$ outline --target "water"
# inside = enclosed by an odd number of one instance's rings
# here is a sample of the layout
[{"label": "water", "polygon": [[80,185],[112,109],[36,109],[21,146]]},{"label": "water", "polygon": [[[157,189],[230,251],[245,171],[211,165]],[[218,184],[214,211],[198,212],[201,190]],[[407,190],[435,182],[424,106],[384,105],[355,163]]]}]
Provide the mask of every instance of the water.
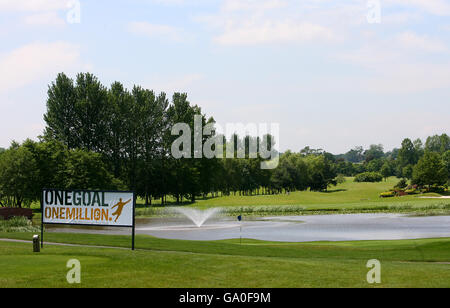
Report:
[{"label": "water", "polygon": [[[245,217],[242,223],[233,218],[220,216],[218,211],[212,211],[199,216],[193,215],[194,222],[189,217],[137,219],[136,234],[145,234],[168,239],[203,240],[217,240],[237,238],[241,237],[269,241],[294,242],[329,241],[382,240],[413,239],[427,238],[450,237],[450,216],[412,217],[399,214],[363,214],[296,216],[259,218],[251,218]],[[58,232],[71,232],[117,234],[130,234],[130,228],[75,228],[70,226],[67,228],[51,227],[51,231]],[[242,235],[240,231],[242,226]]]},{"label": "water", "polygon": [[190,208],[185,208],[177,207],[179,208],[174,208],[173,211],[182,214],[191,220],[198,228],[202,227],[204,223],[215,215],[219,213],[221,210],[220,208],[214,208],[206,210],[201,210]]}]

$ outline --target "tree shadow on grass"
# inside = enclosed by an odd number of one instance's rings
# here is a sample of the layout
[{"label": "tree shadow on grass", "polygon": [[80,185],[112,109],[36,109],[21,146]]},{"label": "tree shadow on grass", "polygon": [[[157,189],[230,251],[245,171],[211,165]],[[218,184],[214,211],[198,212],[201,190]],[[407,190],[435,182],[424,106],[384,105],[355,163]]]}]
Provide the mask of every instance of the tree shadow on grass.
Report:
[{"label": "tree shadow on grass", "polygon": [[196,201],[194,203],[190,200],[183,200],[183,202],[176,202],[176,200],[174,200],[166,201],[164,205],[162,205],[159,203],[157,203],[149,205],[145,205],[144,201],[138,201],[136,204],[136,208],[140,209],[141,208],[158,208],[175,207],[179,207],[192,205],[196,203],[197,203],[197,201],[206,201],[214,199],[216,199],[219,197],[215,197],[208,195],[209,196],[204,196],[196,197]]},{"label": "tree shadow on grass", "polygon": [[188,206],[194,204],[195,202],[194,203],[190,201],[185,201],[177,203],[176,201],[165,201],[167,202],[163,205],[160,204],[160,203],[148,205],[145,205],[145,203],[136,203],[136,208],[139,209],[159,208],[163,208],[176,207]]},{"label": "tree shadow on grass", "polygon": [[346,189],[336,189],[332,190],[322,191],[322,193],[331,193],[344,192],[349,190]]}]

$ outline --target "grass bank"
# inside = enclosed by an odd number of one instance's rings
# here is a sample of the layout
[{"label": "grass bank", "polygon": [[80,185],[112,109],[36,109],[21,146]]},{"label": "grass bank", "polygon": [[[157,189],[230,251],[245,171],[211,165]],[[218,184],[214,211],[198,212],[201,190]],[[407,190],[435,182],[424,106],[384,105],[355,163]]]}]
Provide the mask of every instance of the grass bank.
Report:
[{"label": "grass bank", "polygon": [[[314,215],[339,214],[374,213],[393,213],[408,214],[422,216],[450,215],[450,201],[443,201],[439,202],[435,201],[422,202],[418,203],[409,201],[410,202],[397,202],[392,204],[384,203],[369,203],[371,202],[352,204],[337,204],[323,205],[320,207],[311,207],[299,205],[282,205],[260,206],[235,206],[222,208],[222,214],[230,216],[236,216],[242,214],[249,216],[291,216]],[[151,207],[139,207],[136,211],[137,217],[161,217],[174,215],[169,207],[160,207],[155,206]]]},{"label": "grass bank", "polygon": [[[46,246],[41,254],[32,254],[30,244],[0,242],[0,286],[5,287],[71,287],[65,279],[67,273],[66,262],[73,258],[79,259],[82,265],[82,284],[78,287],[194,287],[198,288],[223,287],[373,287],[366,282],[367,261],[371,259],[379,259],[382,265],[382,284],[377,287],[450,287],[450,239],[431,239],[392,241],[384,241],[300,243],[279,243],[245,240],[241,246],[238,240],[203,242],[157,239],[152,237],[139,235],[136,239],[137,251],[83,247],[72,247]],[[119,236],[48,233],[46,239],[53,242],[95,245],[111,245],[119,247],[129,247],[131,239],[127,236]],[[0,238],[31,239],[31,233],[0,233]]]},{"label": "grass bank", "polygon": [[[410,213],[418,215],[450,215],[450,199],[429,199],[420,197],[439,197],[440,195],[432,193],[428,194],[387,198],[380,198],[379,194],[392,188],[400,180],[392,176],[385,181],[377,183],[356,183],[353,178],[346,178],[346,182],[333,187],[328,192],[313,192],[309,191],[293,192],[289,194],[244,196],[234,195],[227,196],[198,198],[195,203],[189,203],[177,204],[173,198],[168,197],[168,204],[161,206],[160,200],[152,200],[152,206],[145,206],[143,200],[138,200],[136,213],[137,217],[144,217],[165,216],[169,215],[167,209],[174,206],[183,206],[204,209],[218,207],[224,208],[224,213],[231,215],[242,214],[259,216],[278,215],[303,215],[347,213],[375,213],[379,212],[394,213]],[[36,222],[40,219],[39,206],[36,202],[33,206]]]}]

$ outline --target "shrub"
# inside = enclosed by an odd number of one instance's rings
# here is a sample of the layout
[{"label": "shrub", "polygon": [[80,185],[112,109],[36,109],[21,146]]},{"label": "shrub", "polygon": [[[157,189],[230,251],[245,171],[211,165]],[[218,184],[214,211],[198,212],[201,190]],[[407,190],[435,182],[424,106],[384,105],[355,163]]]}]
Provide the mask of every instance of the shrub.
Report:
[{"label": "shrub", "polygon": [[343,174],[339,174],[336,179],[336,180],[338,184],[342,184],[346,182],[346,179],[344,175]]},{"label": "shrub", "polygon": [[383,198],[393,197],[397,194],[393,191],[388,191],[390,192],[384,192],[380,194],[380,197]]},{"label": "shrub", "polygon": [[0,218],[0,232],[39,232],[41,227],[33,226],[31,221],[25,217],[14,217],[8,220],[4,220]]},{"label": "shrub", "polygon": [[380,182],[383,180],[383,176],[380,173],[376,172],[366,172],[364,173],[358,174],[355,178],[355,182]]},{"label": "shrub", "polygon": [[405,179],[401,179],[394,187],[396,189],[405,189],[408,185],[406,180]]},{"label": "shrub", "polygon": [[441,194],[446,192],[447,191],[447,187],[446,186],[442,186],[438,185],[435,184],[430,187],[426,188],[425,189],[426,192],[440,193]]},{"label": "shrub", "polygon": [[406,192],[405,193],[409,195],[418,194],[419,192],[415,189],[408,189],[404,191]]}]

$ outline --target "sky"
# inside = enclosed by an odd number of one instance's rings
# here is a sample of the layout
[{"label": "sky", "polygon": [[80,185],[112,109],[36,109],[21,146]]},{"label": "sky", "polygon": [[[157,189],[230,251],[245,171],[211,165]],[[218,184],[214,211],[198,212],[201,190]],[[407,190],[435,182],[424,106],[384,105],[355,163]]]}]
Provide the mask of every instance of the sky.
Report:
[{"label": "sky", "polygon": [[324,149],[333,153],[343,153],[356,146],[368,147],[372,144],[383,144],[387,151],[399,146],[404,138],[423,139],[430,135],[450,132],[450,1],[445,0],[97,0],[0,0],[0,147],[8,147],[12,140],[36,139],[43,131],[48,86],[60,71],[74,78],[78,72],[92,72],[107,86],[118,80],[130,89],[135,84],[171,95],[175,92],[187,92],[190,103],[202,106],[202,111],[223,126],[229,123],[279,123],[279,149],[298,151],[306,146]]}]

